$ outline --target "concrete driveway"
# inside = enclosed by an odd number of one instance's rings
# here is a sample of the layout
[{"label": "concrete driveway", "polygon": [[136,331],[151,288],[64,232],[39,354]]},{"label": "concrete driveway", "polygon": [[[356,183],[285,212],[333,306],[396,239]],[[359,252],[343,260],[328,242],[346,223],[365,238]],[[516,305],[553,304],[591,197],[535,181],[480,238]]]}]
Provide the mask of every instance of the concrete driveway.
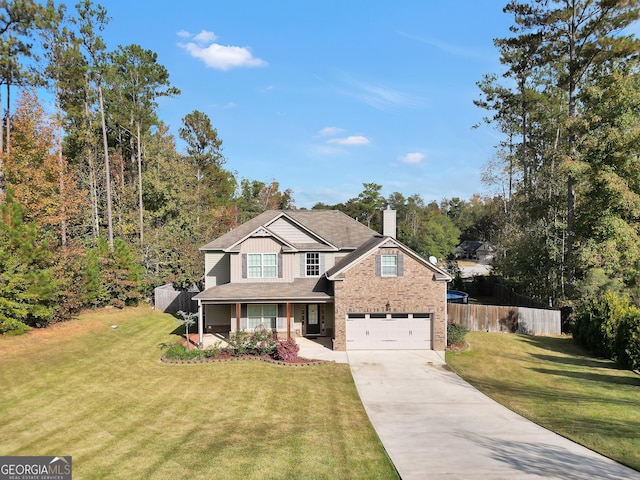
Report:
[{"label": "concrete driveway", "polygon": [[612,461],[526,420],[485,396],[448,369],[447,365],[434,351],[349,351],[348,360],[360,396],[374,427],[403,480],[423,479],[534,479],[591,480],[595,479],[640,480],[640,473]]}]

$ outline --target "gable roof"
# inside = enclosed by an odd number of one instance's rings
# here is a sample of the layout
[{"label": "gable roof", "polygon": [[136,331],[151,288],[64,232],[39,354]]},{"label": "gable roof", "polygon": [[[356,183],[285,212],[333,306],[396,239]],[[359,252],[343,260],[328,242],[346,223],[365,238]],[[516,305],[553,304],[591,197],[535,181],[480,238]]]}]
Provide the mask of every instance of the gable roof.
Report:
[{"label": "gable roof", "polygon": [[[285,218],[318,240],[314,244],[289,242],[291,246],[303,250],[312,247],[316,250],[320,247],[329,250],[355,249],[378,234],[374,231],[340,211],[334,210],[268,210],[214,240],[199,249],[204,251],[209,250],[228,250],[250,236],[262,226],[269,231],[269,226],[281,218]],[[272,232],[274,237],[280,237]]]},{"label": "gable roof", "polygon": [[466,240],[456,247],[456,250],[461,251],[468,253],[474,253],[480,250],[491,252],[496,251],[495,246],[486,241],[478,241]]},{"label": "gable roof", "polygon": [[434,272],[434,280],[439,281],[451,281],[452,277],[447,273],[395,239],[387,236],[377,235],[343,258],[333,267],[326,272],[326,277],[330,280],[335,280],[340,278],[343,273],[366,257],[370,255],[382,247],[390,247],[397,248]]}]

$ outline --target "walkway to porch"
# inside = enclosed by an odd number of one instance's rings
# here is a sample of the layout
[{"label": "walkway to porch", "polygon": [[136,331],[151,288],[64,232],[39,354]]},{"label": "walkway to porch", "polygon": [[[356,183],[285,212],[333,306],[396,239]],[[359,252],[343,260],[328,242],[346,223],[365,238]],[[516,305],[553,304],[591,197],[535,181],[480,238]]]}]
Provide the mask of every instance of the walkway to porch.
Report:
[{"label": "walkway to porch", "polygon": [[298,355],[303,358],[321,360],[334,361],[337,363],[348,363],[347,353],[332,350],[332,339],[328,337],[319,337],[313,338],[297,337],[295,339],[300,348]]}]

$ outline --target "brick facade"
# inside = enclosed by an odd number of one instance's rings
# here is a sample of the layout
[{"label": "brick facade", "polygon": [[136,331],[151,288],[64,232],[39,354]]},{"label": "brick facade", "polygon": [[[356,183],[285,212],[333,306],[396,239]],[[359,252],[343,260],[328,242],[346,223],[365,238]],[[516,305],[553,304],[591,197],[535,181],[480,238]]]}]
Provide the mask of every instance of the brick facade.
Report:
[{"label": "brick facade", "polygon": [[[446,347],[446,281],[434,281],[434,271],[422,262],[410,255],[396,248],[379,248],[377,253],[368,256],[345,272],[343,280],[336,280],[334,284],[335,314],[335,329],[334,350],[346,351],[346,317],[348,313],[371,313],[380,312],[403,313],[432,313],[432,332],[433,350],[444,351]],[[375,276],[375,258],[377,254],[404,255],[404,270],[402,276],[392,277]]]}]

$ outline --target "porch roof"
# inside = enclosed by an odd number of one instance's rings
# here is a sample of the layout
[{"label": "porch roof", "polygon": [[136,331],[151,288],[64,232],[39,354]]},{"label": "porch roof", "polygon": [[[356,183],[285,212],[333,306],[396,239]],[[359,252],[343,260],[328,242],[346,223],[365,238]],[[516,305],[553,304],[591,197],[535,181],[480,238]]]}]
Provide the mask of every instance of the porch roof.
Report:
[{"label": "porch roof", "polygon": [[200,300],[204,303],[240,303],[256,301],[265,302],[302,302],[309,301],[322,303],[333,302],[333,296],[330,292],[330,285],[325,277],[319,278],[297,278],[292,282],[259,282],[229,283],[212,287],[195,296],[193,300]]}]

